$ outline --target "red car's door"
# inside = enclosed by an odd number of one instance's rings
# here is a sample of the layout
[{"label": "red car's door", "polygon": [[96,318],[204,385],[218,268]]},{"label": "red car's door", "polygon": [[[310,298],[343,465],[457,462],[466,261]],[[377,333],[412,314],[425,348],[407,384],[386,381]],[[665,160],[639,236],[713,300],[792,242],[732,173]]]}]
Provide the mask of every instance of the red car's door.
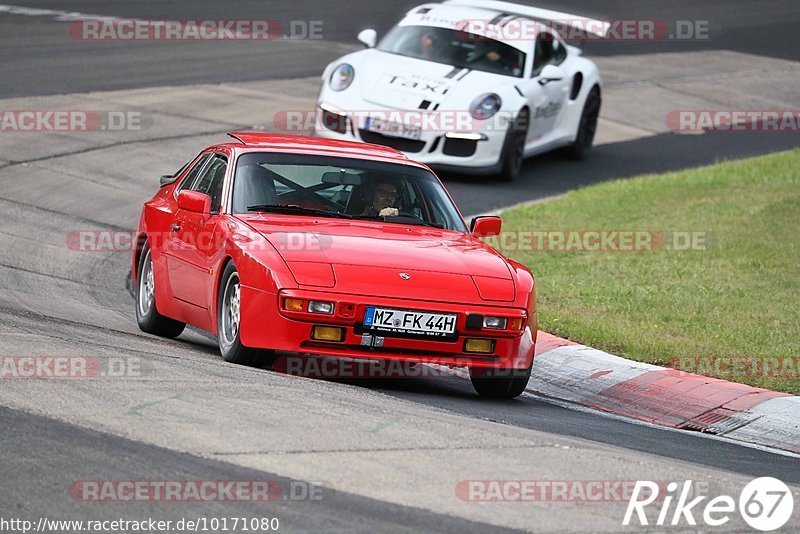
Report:
[{"label": "red car's door", "polygon": [[220,211],[224,181],[227,170],[227,158],[220,154],[214,154],[191,189],[211,196],[211,215],[178,209],[170,229],[167,259],[169,281],[175,298],[193,306],[208,309],[210,305],[209,299],[211,285],[213,278],[210,273],[212,258],[218,246],[217,224],[221,220]]}]

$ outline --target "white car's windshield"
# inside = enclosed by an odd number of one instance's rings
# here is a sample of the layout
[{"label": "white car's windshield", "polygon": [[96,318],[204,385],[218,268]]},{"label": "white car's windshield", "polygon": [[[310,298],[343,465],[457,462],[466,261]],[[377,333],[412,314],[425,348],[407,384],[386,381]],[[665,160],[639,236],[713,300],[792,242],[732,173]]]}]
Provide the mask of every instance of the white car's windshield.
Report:
[{"label": "white car's windshield", "polygon": [[520,50],[496,40],[461,31],[445,28],[426,26],[396,26],[382,39],[377,48],[382,51],[459,67],[516,77],[522,77],[525,63],[526,54]]},{"label": "white car's windshield", "polygon": [[429,171],[416,167],[348,158],[336,158],[295,154],[255,153],[242,154],[237,160],[233,196],[233,213],[268,212],[368,220],[373,219],[392,223],[427,226],[466,232],[465,224],[439,182]]}]

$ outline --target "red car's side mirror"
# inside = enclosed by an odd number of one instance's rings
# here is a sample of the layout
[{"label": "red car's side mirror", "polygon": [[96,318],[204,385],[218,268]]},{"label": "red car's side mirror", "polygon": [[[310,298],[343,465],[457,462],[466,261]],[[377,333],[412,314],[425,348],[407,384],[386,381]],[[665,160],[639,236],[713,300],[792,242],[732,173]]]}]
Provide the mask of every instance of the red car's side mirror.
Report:
[{"label": "red car's side mirror", "polygon": [[501,233],[502,219],[496,216],[484,216],[480,217],[475,217],[471,223],[471,231],[474,237],[485,237],[496,236]]},{"label": "red car's side mirror", "polygon": [[205,215],[210,217],[211,209],[211,200],[210,196],[197,191],[188,190],[184,190],[179,193],[177,201],[178,207],[179,209],[191,212]]}]

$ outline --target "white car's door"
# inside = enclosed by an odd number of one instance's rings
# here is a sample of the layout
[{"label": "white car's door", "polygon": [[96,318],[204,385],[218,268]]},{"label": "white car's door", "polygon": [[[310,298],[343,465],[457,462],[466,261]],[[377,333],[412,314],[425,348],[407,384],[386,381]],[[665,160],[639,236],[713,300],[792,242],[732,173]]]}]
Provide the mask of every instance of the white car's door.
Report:
[{"label": "white car's door", "polygon": [[531,127],[529,131],[529,146],[535,146],[546,143],[555,136],[563,121],[565,105],[569,97],[571,81],[566,72],[561,66],[568,58],[568,52],[563,43],[548,30],[542,30],[536,41],[531,77],[526,84],[526,89],[525,93],[531,107]]}]

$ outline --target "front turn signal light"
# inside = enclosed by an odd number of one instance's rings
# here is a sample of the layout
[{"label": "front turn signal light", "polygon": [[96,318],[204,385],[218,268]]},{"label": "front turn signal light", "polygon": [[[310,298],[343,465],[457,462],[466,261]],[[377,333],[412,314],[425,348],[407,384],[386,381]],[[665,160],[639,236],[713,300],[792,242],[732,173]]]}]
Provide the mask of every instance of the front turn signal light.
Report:
[{"label": "front turn signal light", "polygon": [[514,318],[510,320],[509,325],[509,329],[514,331],[518,331],[522,330],[524,322],[522,318]]},{"label": "front turn signal light", "polygon": [[303,308],[303,300],[295,298],[283,298],[283,309],[287,311],[300,312],[304,311]]}]

